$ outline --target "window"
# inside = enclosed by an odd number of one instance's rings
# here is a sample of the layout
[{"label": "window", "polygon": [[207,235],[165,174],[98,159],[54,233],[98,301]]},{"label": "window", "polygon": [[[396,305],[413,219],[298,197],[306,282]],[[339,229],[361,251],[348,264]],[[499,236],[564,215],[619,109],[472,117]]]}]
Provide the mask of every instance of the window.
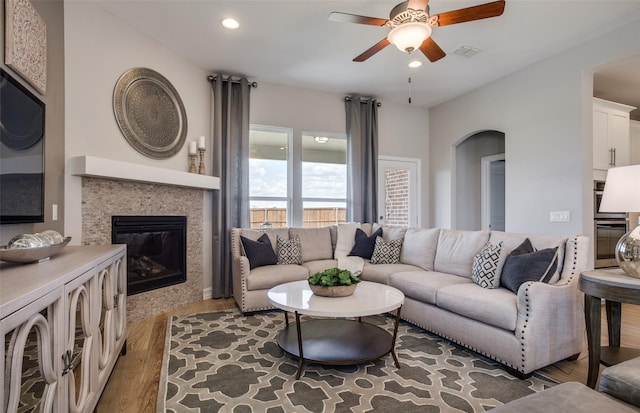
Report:
[{"label": "window", "polygon": [[347,171],[346,157],[347,147],[346,136],[334,134],[304,132],[296,138],[291,129],[252,125],[250,129],[250,151],[249,168],[251,228],[283,227],[288,226],[320,227],[345,222],[346,218]]},{"label": "window", "polygon": [[287,227],[289,206],[288,153],[289,143],[292,131],[288,129],[279,128],[257,127],[251,126],[250,133],[249,184],[250,192],[250,218],[251,228]]}]

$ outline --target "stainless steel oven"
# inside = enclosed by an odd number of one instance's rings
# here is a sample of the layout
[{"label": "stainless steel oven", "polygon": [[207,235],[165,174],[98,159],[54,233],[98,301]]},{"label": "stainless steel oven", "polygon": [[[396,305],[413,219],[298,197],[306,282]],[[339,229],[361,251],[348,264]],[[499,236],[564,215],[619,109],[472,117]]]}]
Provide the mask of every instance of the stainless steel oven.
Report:
[{"label": "stainless steel oven", "polygon": [[628,223],[628,218],[626,213],[620,212],[607,212],[603,213],[599,212],[600,204],[604,187],[604,181],[594,181],[594,268],[614,267],[618,265],[615,256],[615,248],[618,241],[627,231]]},{"label": "stainless steel oven", "polygon": [[617,262],[615,258],[615,248],[618,241],[627,231],[627,223],[626,219],[622,220],[616,219],[610,219],[608,220],[595,220],[594,231],[594,257],[595,259],[594,268],[613,267],[617,266]]},{"label": "stainless steel oven", "polygon": [[605,181],[596,180],[594,183],[594,220],[605,219],[616,219],[627,220],[627,214],[623,212],[599,212],[600,205],[604,189]]}]

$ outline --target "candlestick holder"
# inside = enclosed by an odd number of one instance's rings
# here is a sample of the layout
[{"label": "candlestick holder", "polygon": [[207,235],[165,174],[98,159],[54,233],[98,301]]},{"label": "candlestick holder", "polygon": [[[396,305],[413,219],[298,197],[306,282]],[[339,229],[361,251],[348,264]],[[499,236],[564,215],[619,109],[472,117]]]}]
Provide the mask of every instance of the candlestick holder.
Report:
[{"label": "candlestick holder", "polygon": [[190,161],[189,172],[192,173],[196,173],[196,165],[195,167],[196,154],[189,154]]},{"label": "candlestick holder", "polygon": [[201,174],[205,174],[204,155],[206,149],[204,148],[198,148],[200,160],[199,164],[199,168],[198,173]]}]

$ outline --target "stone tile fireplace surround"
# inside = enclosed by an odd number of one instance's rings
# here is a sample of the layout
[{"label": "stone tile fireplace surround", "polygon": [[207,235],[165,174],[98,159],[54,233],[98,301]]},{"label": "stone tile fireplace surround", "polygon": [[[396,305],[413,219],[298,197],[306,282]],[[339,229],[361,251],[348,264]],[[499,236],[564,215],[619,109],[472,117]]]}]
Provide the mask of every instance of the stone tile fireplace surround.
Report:
[{"label": "stone tile fireplace surround", "polygon": [[219,178],[207,175],[201,175],[169,169],[91,156],[78,156],[68,159],[68,172],[72,175],[81,177],[81,239],[81,244],[111,244],[111,216],[116,215],[178,215],[187,217],[187,278],[186,282],[130,296],[127,299],[127,322],[135,321],[203,299],[204,276],[204,254],[211,253],[203,247],[211,243],[204,240],[203,216],[205,195],[206,191],[220,190]]},{"label": "stone tile fireplace surround", "polygon": [[183,215],[187,217],[187,281],[183,283],[134,295],[127,297],[127,322],[131,322],[203,299],[203,229],[202,224],[204,193],[203,189],[151,183],[118,180],[83,176],[82,181],[82,243],[86,245],[111,244],[111,216],[116,215]]}]

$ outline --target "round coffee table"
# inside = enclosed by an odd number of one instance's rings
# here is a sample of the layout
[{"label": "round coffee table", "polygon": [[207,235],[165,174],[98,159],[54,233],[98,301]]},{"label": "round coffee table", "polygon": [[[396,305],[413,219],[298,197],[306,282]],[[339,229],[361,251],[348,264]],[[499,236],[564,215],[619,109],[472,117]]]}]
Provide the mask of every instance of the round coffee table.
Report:
[{"label": "round coffee table", "polygon": [[[401,309],[404,299],[403,293],[395,288],[378,283],[363,281],[359,283],[353,295],[346,297],[322,297],[313,294],[306,280],[280,284],[268,291],[268,298],[274,306],[285,311],[286,326],[278,335],[278,343],[282,350],[299,358],[296,379],[300,377],[304,361],[328,365],[353,365],[374,360],[391,353],[397,368],[401,368],[394,350]],[[361,321],[360,317],[385,313],[396,310],[396,316],[393,334],[377,326]],[[300,315],[306,315],[329,318],[325,319],[313,319],[301,322]],[[289,324],[288,312],[294,312],[296,324]]]}]

